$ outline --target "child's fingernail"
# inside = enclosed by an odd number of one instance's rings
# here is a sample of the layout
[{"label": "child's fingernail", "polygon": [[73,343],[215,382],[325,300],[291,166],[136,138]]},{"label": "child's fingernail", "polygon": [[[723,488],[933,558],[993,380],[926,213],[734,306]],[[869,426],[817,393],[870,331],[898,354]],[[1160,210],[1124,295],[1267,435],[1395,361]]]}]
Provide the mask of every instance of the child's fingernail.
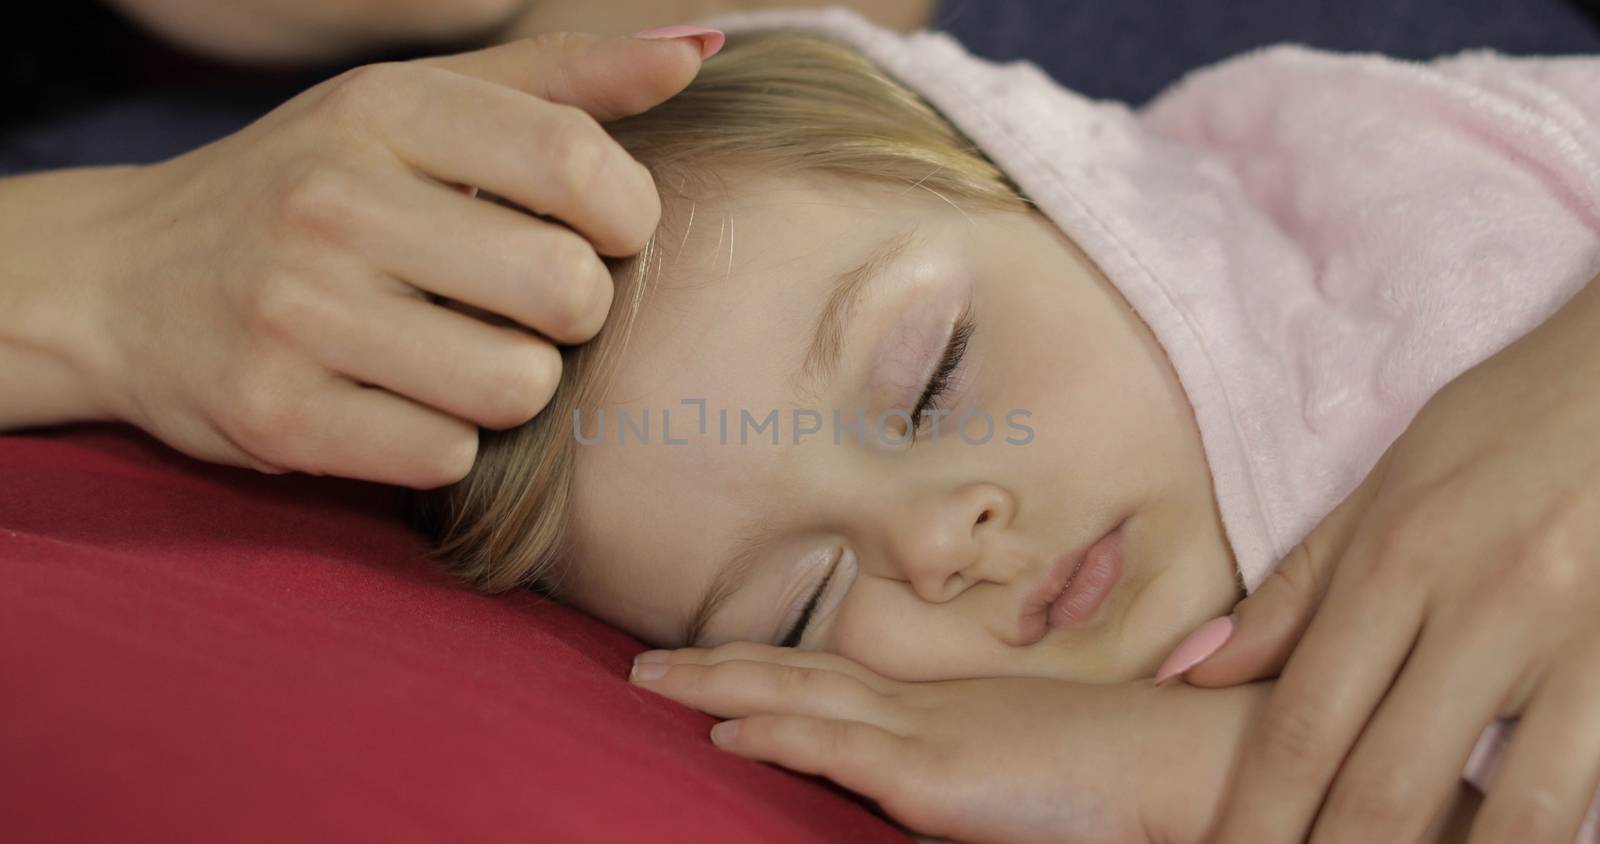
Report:
[{"label": "child's fingernail", "polygon": [[670,651],[664,650],[648,650],[637,655],[634,659],[634,663],[661,663],[667,661]]},{"label": "child's fingernail", "polygon": [[649,681],[659,679],[668,672],[669,666],[664,663],[635,663],[630,674],[630,681]]},{"label": "child's fingernail", "polygon": [[724,47],[726,35],[721,30],[689,25],[674,25],[646,30],[635,33],[631,37],[641,39],[668,39],[691,38],[697,42],[703,59],[707,59],[716,54]]},{"label": "child's fingernail", "polygon": [[740,721],[735,720],[719,722],[710,730],[710,737],[713,743],[720,746],[729,743],[737,736]]},{"label": "child's fingernail", "polygon": [[1209,621],[1195,630],[1178,645],[1158,669],[1154,683],[1159,685],[1174,676],[1188,671],[1213,654],[1228,640],[1233,630],[1233,622],[1231,616],[1223,616]]}]

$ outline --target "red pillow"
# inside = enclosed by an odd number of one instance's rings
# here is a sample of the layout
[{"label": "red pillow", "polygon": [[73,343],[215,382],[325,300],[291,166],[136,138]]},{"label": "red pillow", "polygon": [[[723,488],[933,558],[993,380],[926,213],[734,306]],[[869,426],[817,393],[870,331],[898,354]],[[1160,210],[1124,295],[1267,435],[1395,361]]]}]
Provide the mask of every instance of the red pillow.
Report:
[{"label": "red pillow", "polygon": [[717,751],[706,738],[714,719],[628,685],[624,673],[640,642],[581,614],[526,592],[492,599],[466,592],[424,558],[425,541],[403,524],[404,490],[300,475],[270,476],[193,462],[130,427],[93,425],[0,436],[0,814],[7,841],[220,840],[807,842],[905,842],[905,835],[829,784]]}]

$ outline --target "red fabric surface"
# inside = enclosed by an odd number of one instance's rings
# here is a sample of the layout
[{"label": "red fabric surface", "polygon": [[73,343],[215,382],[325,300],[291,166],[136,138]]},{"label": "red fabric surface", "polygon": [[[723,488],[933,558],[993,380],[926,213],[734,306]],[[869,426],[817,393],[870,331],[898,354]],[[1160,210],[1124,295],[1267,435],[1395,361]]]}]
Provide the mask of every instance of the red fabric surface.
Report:
[{"label": "red fabric surface", "polygon": [[907,837],[830,785],[717,751],[705,737],[714,719],[628,685],[623,677],[639,642],[576,612],[526,593],[489,599],[463,591],[422,557],[426,543],[401,520],[402,490],[296,475],[274,477],[198,463],[127,427],[96,425],[0,436],[0,838],[10,841],[418,841],[905,842]]}]

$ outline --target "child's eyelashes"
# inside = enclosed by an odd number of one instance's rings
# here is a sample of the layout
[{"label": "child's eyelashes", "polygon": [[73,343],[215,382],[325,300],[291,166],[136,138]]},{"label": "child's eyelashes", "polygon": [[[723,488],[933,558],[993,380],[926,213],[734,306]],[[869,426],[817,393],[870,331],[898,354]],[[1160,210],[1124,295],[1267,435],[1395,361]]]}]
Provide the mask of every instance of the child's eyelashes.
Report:
[{"label": "child's eyelashes", "polygon": [[970,300],[956,320],[943,354],[930,376],[911,413],[911,422],[908,432],[911,444],[915,444],[917,432],[922,426],[926,414],[939,408],[938,402],[951,387],[954,374],[964,359],[975,326]]},{"label": "child's eyelashes", "polygon": [[779,646],[789,648],[796,647],[804,636],[817,607],[837,569],[837,564],[829,568],[828,574],[824,578],[811,595],[797,620],[780,642]]},{"label": "child's eyelashes", "polygon": [[855,559],[849,548],[843,548],[839,553],[823,579],[809,597],[799,618],[779,643],[779,647],[798,647],[809,631],[813,620],[827,617],[841,602],[854,583],[856,576]]}]

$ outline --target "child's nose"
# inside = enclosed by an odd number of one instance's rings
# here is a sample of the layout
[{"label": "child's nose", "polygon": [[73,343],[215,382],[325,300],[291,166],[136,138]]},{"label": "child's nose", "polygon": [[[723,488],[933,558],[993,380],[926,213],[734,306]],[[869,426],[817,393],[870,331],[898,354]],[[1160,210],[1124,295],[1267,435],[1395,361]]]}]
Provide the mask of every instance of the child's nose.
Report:
[{"label": "child's nose", "polygon": [[993,536],[1010,528],[1012,508],[1009,496],[999,487],[989,484],[971,484],[949,492],[924,495],[892,515],[898,524],[891,526],[891,554],[902,575],[922,599],[934,603],[948,602],[976,582],[994,579],[995,575],[986,559],[997,552]]}]

